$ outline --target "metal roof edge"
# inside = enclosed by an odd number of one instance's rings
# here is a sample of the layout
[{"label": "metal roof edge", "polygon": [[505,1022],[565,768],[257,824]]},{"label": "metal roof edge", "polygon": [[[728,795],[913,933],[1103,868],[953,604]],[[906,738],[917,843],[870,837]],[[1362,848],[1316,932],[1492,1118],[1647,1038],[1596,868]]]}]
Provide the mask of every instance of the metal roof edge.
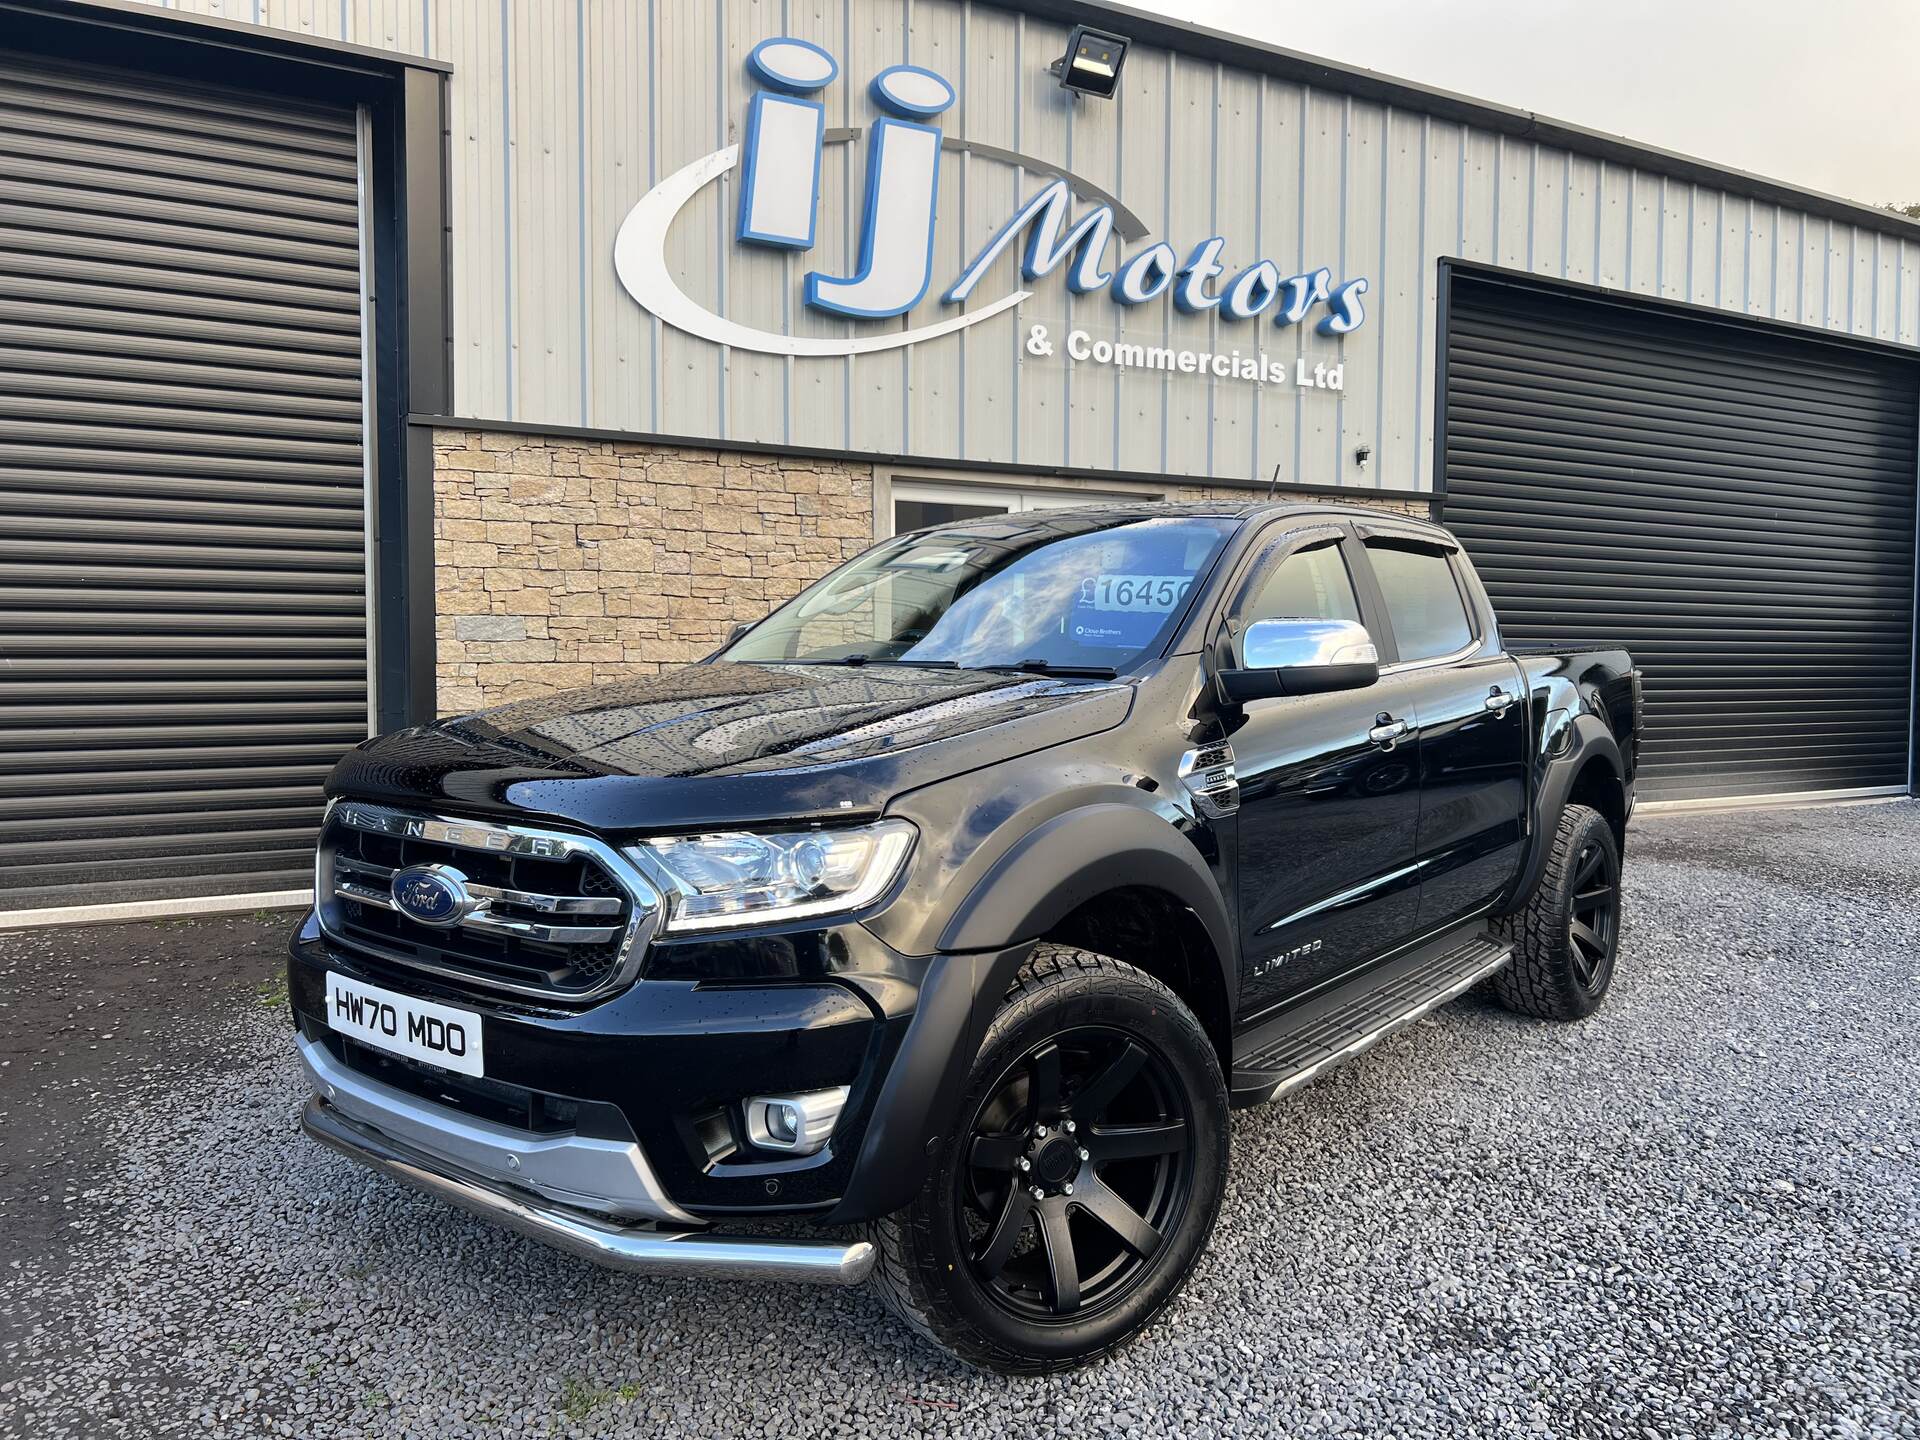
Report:
[{"label": "metal roof edge", "polygon": [[1920,221],[1892,211],[1520,109],[1364,69],[1105,0],[978,0],[982,4],[1067,24],[1109,25],[1132,40],[1286,79],[1549,145],[1594,158],[1714,186],[1723,190],[1920,242]]},{"label": "metal roof edge", "polygon": [[217,47],[226,46],[295,61],[390,74],[412,68],[448,74],[455,68],[448,62],[407,52],[365,46],[248,21],[161,8],[141,0],[0,0],[0,12],[12,11],[31,16],[93,24],[137,34],[168,37]]}]

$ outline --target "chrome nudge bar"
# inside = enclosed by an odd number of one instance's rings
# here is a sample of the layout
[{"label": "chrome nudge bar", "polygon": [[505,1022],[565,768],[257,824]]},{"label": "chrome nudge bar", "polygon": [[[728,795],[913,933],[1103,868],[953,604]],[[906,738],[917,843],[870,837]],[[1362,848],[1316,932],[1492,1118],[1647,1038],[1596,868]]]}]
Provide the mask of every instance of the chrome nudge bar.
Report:
[{"label": "chrome nudge bar", "polygon": [[875,1249],[866,1239],[843,1243],[725,1235],[621,1225],[547,1201],[529,1192],[466,1174],[350,1119],[318,1094],[308,1101],[302,1116],[302,1129],[313,1139],[373,1169],[496,1224],[602,1266],[632,1272],[696,1278],[779,1281],[850,1286],[863,1282],[875,1264]]}]

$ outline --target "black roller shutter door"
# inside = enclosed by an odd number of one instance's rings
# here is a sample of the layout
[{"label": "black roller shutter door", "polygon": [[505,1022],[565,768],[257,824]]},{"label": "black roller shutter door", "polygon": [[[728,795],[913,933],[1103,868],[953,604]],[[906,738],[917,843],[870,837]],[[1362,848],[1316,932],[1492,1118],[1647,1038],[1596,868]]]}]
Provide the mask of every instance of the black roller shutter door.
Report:
[{"label": "black roller shutter door", "polygon": [[1916,366],[1868,350],[1459,274],[1450,293],[1445,361],[1445,515],[1483,574],[1510,643],[1517,645],[1629,645],[1646,676],[1647,727],[1641,797],[1669,800],[1905,787],[1909,784],[1915,558]]},{"label": "black roller shutter door", "polygon": [[358,151],[355,113],[0,53],[0,808],[0,910],[279,889],[307,884],[323,776],[332,761],[367,732]]}]

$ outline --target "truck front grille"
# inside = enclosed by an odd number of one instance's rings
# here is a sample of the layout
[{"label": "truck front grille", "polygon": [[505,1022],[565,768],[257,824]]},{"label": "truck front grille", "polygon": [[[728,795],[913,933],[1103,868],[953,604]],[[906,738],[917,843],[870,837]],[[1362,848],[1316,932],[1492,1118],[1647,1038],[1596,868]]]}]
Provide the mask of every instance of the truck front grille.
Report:
[{"label": "truck front grille", "polygon": [[323,930],[340,945],[479,989],[567,1001],[595,999],[632,981],[661,915],[661,896],[616,850],[589,836],[424,814],[353,801],[338,801],[330,808],[321,834],[316,871],[316,905]]}]

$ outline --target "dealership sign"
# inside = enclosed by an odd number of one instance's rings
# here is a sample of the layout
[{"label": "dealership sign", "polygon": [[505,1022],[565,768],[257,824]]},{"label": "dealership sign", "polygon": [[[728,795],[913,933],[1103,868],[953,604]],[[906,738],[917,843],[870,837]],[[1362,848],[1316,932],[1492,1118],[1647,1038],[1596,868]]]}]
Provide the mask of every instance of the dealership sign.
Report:
[{"label": "dealership sign", "polygon": [[[764,41],[750,54],[748,67],[765,86],[752,100],[743,142],[704,155],[654,186],[629,212],[615,240],[615,266],[622,284],[640,304],[676,329],[737,349],[788,356],[844,356],[896,349],[955,333],[1022,304],[1037,292],[1026,287],[980,302],[975,292],[997,258],[1018,247],[1023,281],[1034,286],[1059,272],[1069,293],[1104,296],[1123,310],[1160,301],[1248,326],[1313,324],[1321,335],[1344,336],[1364,322],[1365,277],[1338,281],[1326,267],[1289,274],[1266,258],[1229,275],[1219,262],[1227,240],[1215,235],[1183,249],[1158,239],[1109,264],[1116,232],[1114,205],[1101,203],[1075,217],[1068,180],[1055,178],[1027,199],[940,295],[944,306],[976,306],[907,330],[874,325],[844,337],[798,336],[746,326],[705,308],[682,291],[666,259],[668,231],[693,197],[737,167],[741,181],[734,240],[740,244],[805,253],[815,243],[826,106],[814,96],[837,79],[839,66],[829,53],[810,42],[784,37]],[[952,144],[936,122],[957,98],[950,82],[930,70],[901,64],[879,72],[870,88],[876,103],[889,114],[868,131],[866,176],[857,263],[846,276],[813,269],[801,281],[802,301],[817,312],[868,322],[905,315],[932,289],[939,170],[943,148]],[[1209,355],[1205,373],[1248,379],[1274,379],[1263,357],[1258,375],[1248,372],[1259,347],[1249,332],[1248,365],[1223,368]],[[996,151],[1012,164],[1050,174],[1058,169],[1043,160]]]},{"label": "dealership sign", "polygon": [[1305,355],[1297,356],[1291,372],[1283,359],[1271,357],[1263,349],[1250,354],[1236,348],[1229,351],[1203,351],[1096,337],[1083,329],[1069,329],[1063,341],[1055,341],[1047,325],[1030,325],[1025,342],[1026,353],[1038,357],[1052,357],[1060,346],[1071,364],[1085,363],[1122,369],[1148,369],[1248,382],[1263,386],[1293,384],[1299,387],[1344,391],[1344,362],[1334,364],[1316,363],[1310,369]]}]

